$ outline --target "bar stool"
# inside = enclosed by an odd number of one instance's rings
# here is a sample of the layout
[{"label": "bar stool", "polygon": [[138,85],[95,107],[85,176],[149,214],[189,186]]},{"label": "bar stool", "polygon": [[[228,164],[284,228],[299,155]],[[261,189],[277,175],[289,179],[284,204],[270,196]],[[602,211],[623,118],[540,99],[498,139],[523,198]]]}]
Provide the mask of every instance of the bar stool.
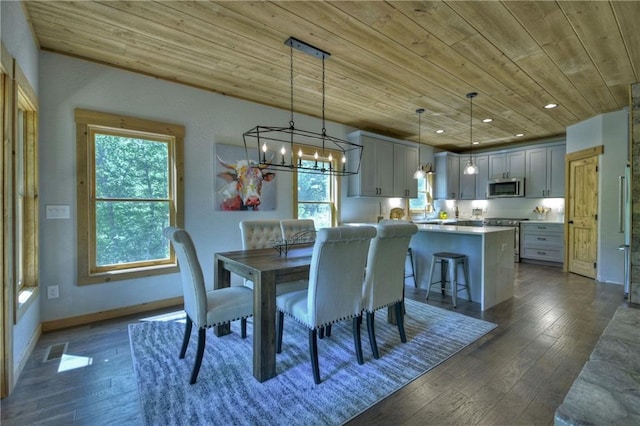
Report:
[{"label": "bar stool", "polygon": [[[448,252],[440,252],[432,254],[432,259],[429,276],[429,282],[426,299],[429,299],[430,288],[435,284],[440,283],[442,294],[445,294],[447,279],[448,274],[453,304],[454,309],[456,306],[456,300],[459,287],[466,289],[470,302],[471,296],[469,286],[469,280],[467,256],[463,254]],[[433,281],[433,277],[436,263],[440,263],[441,267],[440,281]],[[458,265],[462,265],[465,280],[464,284],[459,284],[457,270]]]},{"label": "bar stool", "polygon": [[409,274],[405,271],[404,279],[411,277],[412,278],[414,282],[414,286],[417,287],[417,283],[415,277],[415,272],[413,258],[412,253],[412,249],[409,247],[407,251],[407,257],[409,258],[411,267],[411,273]]}]

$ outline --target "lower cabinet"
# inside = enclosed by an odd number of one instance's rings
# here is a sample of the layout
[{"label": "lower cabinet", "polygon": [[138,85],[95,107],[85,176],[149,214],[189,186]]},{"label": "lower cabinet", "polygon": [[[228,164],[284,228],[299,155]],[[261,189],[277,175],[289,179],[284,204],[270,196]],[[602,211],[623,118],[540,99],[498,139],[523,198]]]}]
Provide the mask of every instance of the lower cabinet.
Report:
[{"label": "lower cabinet", "polygon": [[521,222],[520,227],[520,247],[521,245],[520,255],[521,259],[530,259],[557,263],[562,264],[564,256],[564,246],[563,242],[564,236],[564,223]]}]

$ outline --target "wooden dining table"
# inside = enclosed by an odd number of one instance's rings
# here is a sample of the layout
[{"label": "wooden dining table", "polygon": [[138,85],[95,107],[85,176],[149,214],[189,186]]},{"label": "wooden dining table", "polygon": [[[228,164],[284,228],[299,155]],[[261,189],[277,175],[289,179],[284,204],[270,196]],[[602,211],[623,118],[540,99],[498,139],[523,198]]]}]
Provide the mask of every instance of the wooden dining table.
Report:
[{"label": "wooden dining table", "polygon": [[[253,375],[260,383],[276,376],[275,322],[276,310],[276,286],[281,283],[304,279],[308,279],[313,247],[307,246],[299,248],[290,248],[287,254],[281,254],[273,248],[234,251],[214,254],[217,267],[214,284],[215,289],[229,287],[231,283],[231,272],[236,274],[253,282]],[[216,326],[215,335],[220,336],[230,333],[230,325]]]}]

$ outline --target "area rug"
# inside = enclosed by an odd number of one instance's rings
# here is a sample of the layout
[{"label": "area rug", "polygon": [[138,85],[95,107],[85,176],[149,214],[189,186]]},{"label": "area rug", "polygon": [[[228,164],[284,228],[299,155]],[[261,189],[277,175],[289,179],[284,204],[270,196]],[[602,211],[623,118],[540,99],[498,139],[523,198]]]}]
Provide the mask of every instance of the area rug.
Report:
[{"label": "area rug", "polygon": [[248,322],[248,338],[240,339],[239,321],[232,324],[232,334],[218,338],[211,330],[207,334],[207,344],[197,383],[192,386],[188,383],[195,355],[197,336],[195,329],[185,359],[178,359],[184,327],[184,318],[171,317],[131,324],[129,330],[135,374],[137,378],[142,417],[147,425],[338,425],[347,421],[396,390],[430,370],[493,329],[497,325],[407,299],[405,322],[407,343],[401,343],[396,327],[386,322],[386,309],[378,312],[375,325],[380,356],[379,360],[373,359],[364,323],[362,330],[362,342],[365,364],[360,366],[356,361],[350,321],[335,325],[330,336],[318,341],[319,362],[322,383],[315,386],[309,361],[307,330],[295,321],[285,319],[283,350],[276,358],[277,376],[263,383],[256,381],[252,374],[252,323]]}]

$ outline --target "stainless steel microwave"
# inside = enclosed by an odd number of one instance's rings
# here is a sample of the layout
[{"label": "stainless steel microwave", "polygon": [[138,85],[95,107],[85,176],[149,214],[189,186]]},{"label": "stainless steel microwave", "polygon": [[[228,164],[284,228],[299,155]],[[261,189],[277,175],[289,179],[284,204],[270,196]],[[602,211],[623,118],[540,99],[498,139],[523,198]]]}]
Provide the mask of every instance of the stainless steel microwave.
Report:
[{"label": "stainless steel microwave", "polygon": [[489,198],[524,197],[524,177],[514,177],[512,178],[498,178],[489,180],[487,193]]}]

